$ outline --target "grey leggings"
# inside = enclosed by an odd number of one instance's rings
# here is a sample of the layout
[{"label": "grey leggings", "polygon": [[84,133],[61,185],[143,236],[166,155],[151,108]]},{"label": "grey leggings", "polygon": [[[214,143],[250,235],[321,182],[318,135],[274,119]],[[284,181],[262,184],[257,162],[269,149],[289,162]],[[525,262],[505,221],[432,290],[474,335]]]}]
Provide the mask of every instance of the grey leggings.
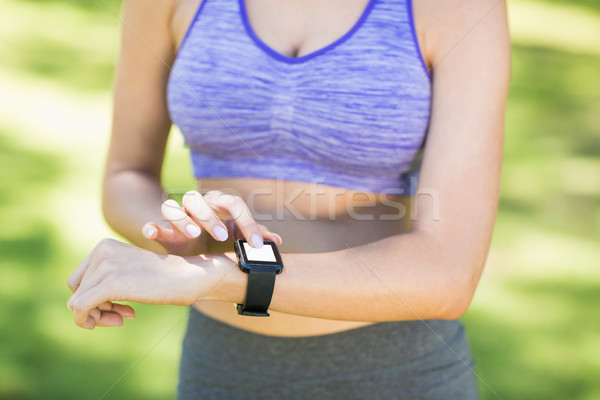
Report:
[{"label": "grey leggings", "polygon": [[288,399],[415,399],[472,400],[478,398],[469,346],[462,324],[458,321],[433,320],[379,323],[338,333],[307,337],[277,337],[258,334],[239,329],[212,319],[192,308],[183,345],[178,392],[178,400],[205,399],[249,400]]}]

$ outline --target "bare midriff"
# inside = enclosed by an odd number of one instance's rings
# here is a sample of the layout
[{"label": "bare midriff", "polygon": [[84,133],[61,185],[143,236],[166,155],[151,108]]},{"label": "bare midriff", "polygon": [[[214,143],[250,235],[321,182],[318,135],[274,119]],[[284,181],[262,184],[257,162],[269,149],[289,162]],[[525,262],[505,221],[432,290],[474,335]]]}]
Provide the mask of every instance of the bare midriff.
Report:
[{"label": "bare midriff", "polygon": [[[320,184],[266,179],[229,178],[225,179],[198,179],[201,194],[214,189],[240,196],[248,205],[256,221],[282,237],[283,242],[279,248],[281,253],[309,253],[335,251],[368,243],[411,231],[411,220],[410,197],[375,194],[349,190]],[[215,319],[238,328],[266,335],[281,336],[305,336],[329,334],[372,324],[365,322],[332,320],[293,315],[270,310],[271,317],[256,317],[240,316],[232,303],[216,301],[200,301],[194,306],[203,313]],[[210,253],[232,252],[232,239],[219,243],[211,239],[207,246]]]}]

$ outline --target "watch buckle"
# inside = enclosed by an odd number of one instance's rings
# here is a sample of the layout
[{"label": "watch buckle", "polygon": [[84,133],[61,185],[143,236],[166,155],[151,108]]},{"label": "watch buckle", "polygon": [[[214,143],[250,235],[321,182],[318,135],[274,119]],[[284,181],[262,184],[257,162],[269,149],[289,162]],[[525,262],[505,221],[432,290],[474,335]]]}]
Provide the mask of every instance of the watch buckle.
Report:
[{"label": "watch buckle", "polygon": [[269,312],[255,311],[247,310],[243,310],[244,306],[245,305],[236,303],[236,308],[238,312],[239,315],[251,316],[266,317],[270,316]]}]

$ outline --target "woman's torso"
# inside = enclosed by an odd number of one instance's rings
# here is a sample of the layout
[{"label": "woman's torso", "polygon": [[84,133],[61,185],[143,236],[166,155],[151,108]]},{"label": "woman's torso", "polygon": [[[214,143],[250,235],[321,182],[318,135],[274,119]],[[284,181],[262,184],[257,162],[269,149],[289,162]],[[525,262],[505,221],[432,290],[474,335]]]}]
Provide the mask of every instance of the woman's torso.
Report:
[{"label": "woman's torso", "polygon": [[[371,242],[393,235],[408,232],[411,228],[410,196],[378,195],[326,185],[288,180],[280,180],[253,178],[213,178],[197,180],[202,192],[212,189],[235,192],[248,202],[258,222],[282,236],[284,243],[280,246],[281,252],[322,252],[338,250]],[[253,0],[246,3],[247,13],[255,32],[270,48],[287,57],[303,57],[327,46],[346,33],[363,14],[366,6],[372,3],[366,0],[312,2],[257,1]],[[293,336],[319,335],[345,330],[365,325],[370,322],[337,321],[311,318],[272,312],[270,318],[251,318],[238,315],[232,304],[220,302],[200,302],[195,306],[204,313],[218,320],[240,328],[268,335]],[[181,0],[173,16],[172,24],[175,48],[179,48],[189,25],[200,4],[199,0]],[[210,252],[231,251],[231,242],[219,243],[210,241]]]}]

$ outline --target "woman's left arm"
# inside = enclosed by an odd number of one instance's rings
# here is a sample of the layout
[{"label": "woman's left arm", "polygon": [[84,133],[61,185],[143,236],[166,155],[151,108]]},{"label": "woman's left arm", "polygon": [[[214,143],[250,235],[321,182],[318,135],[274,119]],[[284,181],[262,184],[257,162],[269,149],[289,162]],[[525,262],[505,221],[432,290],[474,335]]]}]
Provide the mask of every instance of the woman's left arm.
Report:
[{"label": "woman's left arm", "polygon": [[[271,306],[273,310],[301,315],[334,319],[375,321],[421,319],[456,319],[466,311],[471,301],[484,266],[491,239],[499,194],[504,127],[505,107],[510,71],[510,49],[505,2],[501,0],[471,0],[460,2],[443,0],[434,3],[443,9],[434,12],[445,17],[435,22],[438,28],[435,36],[427,37],[433,52],[433,96],[432,113],[416,199],[416,218],[413,231],[362,246],[325,254],[284,254],[285,273],[278,276]],[[243,302],[241,290],[244,276],[229,274],[239,279],[226,289],[238,296],[232,300]]]},{"label": "woman's left arm", "polygon": [[[285,272],[278,275],[270,308],[275,311],[306,316],[343,320],[380,321],[426,319],[457,319],[468,308],[483,268],[490,243],[497,206],[501,168],[505,105],[510,71],[510,49],[504,0],[470,0],[458,3],[445,0],[435,4],[447,3],[448,11],[435,11],[446,17],[438,22],[437,34],[428,36],[434,67],[432,115],[415,204],[414,231],[361,246],[328,253],[282,254]],[[114,241],[105,241],[78,267],[68,284],[75,293],[69,301],[77,324],[88,329],[98,325],[119,325],[120,317],[111,311],[111,301],[133,301],[157,304],[191,304],[200,299],[243,303],[248,276],[239,270],[231,254],[191,257],[163,256]]]}]

